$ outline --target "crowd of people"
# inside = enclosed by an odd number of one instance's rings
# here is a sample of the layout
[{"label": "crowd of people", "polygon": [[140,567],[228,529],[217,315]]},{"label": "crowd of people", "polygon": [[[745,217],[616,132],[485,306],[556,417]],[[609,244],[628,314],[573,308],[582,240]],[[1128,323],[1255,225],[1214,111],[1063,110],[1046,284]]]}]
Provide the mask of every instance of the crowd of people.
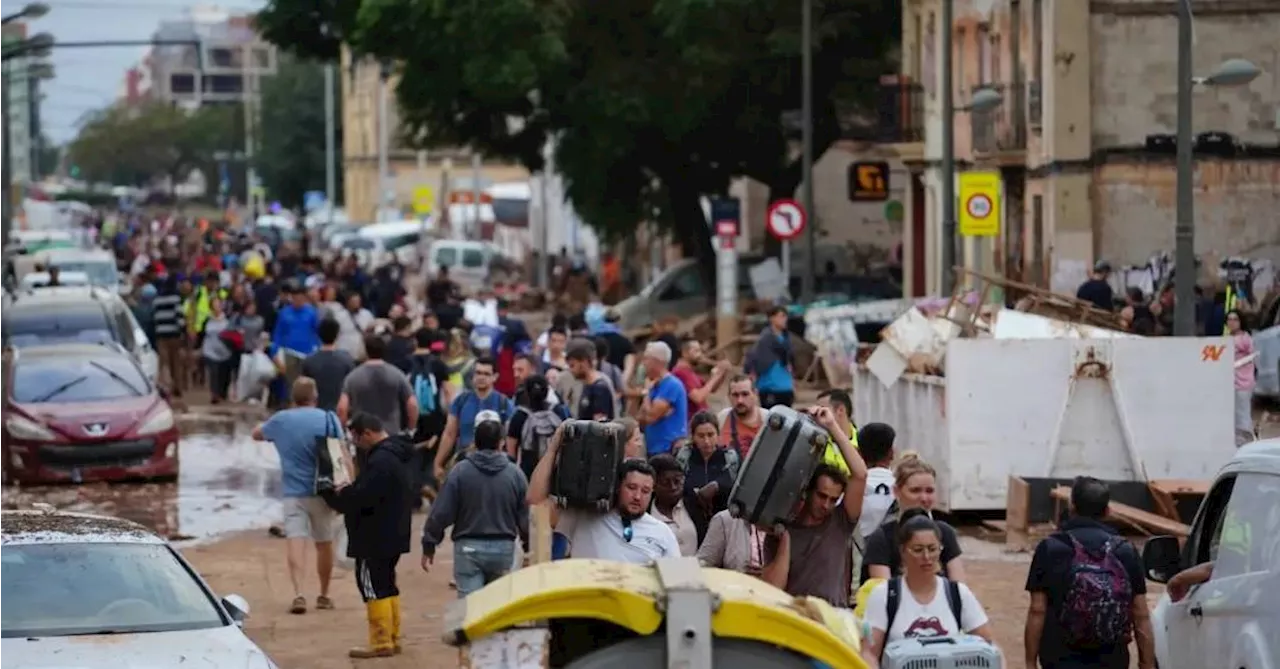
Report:
[{"label": "crowd of people", "polygon": [[[285,503],[280,523],[294,595],[288,609],[295,614],[334,608],[330,590],[334,562],[350,558],[369,622],[368,644],[351,650],[351,657],[387,657],[401,652],[401,603],[396,574],[401,556],[412,551],[414,510],[429,507],[420,529],[421,569],[432,570],[442,545],[452,550],[452,585],[463,598],[519,567],[529,544],[531,508],[551,498],[551,476],[568,420],[614,421],[625,435],[625,454],[609,509],[552,508],[554,556],[641,563],[672,556],[696,557],[703,565],[751,574],[795,596],[814,596],[855,612],[864,627],[863,657],[875,668],[888,644],[905,639],[971,635],[992,642],[991,620],[968,584],[957,529],[933,514],[939,474],[916,454],[897,449],[893,425],[855,422],[850,393],[832,388],[803,408],[831,437],[793,523],[761,528],[729,513],[729,495],[773,407],[796,404],[795,355],[785,309],[777,307],[741,366],[708,358],[699,341],[679,336],[676,319],[662,319],[641,342],[619,330],[617,313],[561,313],[536,335],[489,289],[466,296],[443,267],[414,300],[411,274],[394,259],[370,271],[353,257],[320,259],[299,245],[169,220],[104,227],[99,238],[116,251],[135,282],[128,299],[161,356],[161,382],[175,398],[205,383],[213,401],[265,402],[276,411],[252,433],[279,451]],[[1105,483],[1081,477],[1071,489],[1071,517],[1037,547],[1025,582],[1030,599],[1025,626],[1027,666],[1054,669],[1128,667],[1132,640],[1142,669],[1155,666],[1143,573],[1137,551],[1105,522],[1110,493]],[[578,644],[596,648],[615,632],[604,624],[558,629],[552,664]],[[347,440],[355,452],[337,464],[347,475],[325,470],[325,443]],[[1205,564],[1178,576],[1169,587],[1178,598],[1213,568]],[[319,584],[315,600],[307,598],[307,554],[314,551]],[[1238,317],[1226,311],[1223,323],[1243,347]],[[1125,316],[1138,328],[1148,311],[1131,304]],[[722,392],[730,406],[712,412],[711,398]]]}]

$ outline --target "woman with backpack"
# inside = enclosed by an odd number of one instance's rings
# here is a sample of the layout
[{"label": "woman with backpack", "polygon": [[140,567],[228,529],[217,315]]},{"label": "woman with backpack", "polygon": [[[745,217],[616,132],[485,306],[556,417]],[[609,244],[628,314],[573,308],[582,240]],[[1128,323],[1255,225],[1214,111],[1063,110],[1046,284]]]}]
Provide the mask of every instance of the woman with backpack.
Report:
[{"label": "woman with backpack", "polygon": [[692,440],[679,448],[675,456],[684,473],[684,498],[685,506],[695,526],[699,545],[705,539],[712,516],[728,507],[729,494],[737,477],[740,463],[737,451],[720,445],[719,432],[716,417],[707,411],[694,414],[690,429]]},{"label": "woman with backpack", "polygon": [[937,523],[922,509],[912,509],[903,513],[895,532],[895,544],[903,566],[903,573],[873,587],[866,601],[862,615],[867,633],[863,638],[862,657],[873,669],[880,667],[880,660],[887,645],[905,639],[927,639],[946,636],[974,635],[992,644],[992,633],[987,614],[968,586],[939,575],[939,560],[942,550],[942,532]]},{"label": "woman with backpack", "polygon": [[517,407],[507,425],[506,443],[508,455],[519,464],[526,477],[530,477],[539,460],[546,450],[551,438],[564,420],[568,419],[568,413],[563,404],[550,402],[551,389],[545,377],[535,375],[527,378],[516,394]]}]

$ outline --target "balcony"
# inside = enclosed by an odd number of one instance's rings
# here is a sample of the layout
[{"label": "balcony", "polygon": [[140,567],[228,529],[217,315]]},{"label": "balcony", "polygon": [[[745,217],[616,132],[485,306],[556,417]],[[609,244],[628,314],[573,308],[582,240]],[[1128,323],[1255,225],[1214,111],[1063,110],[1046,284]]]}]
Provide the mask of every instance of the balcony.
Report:
[{"label": "balcony", "polygon": [[1003,103],[994,109],[982,111],[970,111],[972,149],[975,157],[1007,159],[1015,162],[1025,157],[1027,141],[1027,88],[1025,84],[991,84],[975,87],[974,91],[984,88],[992,89],[1001,94]]},{"label": "balcony", "polygon": [[868,82],[869,92],[867,105],[858,109],[845,110],[841,115],[843,138],[852,140],[869,141],[891,144],[922,144],[924,140],[924,94],[921,85],[899,75],[886,75],[879,78],[879,82]]}]

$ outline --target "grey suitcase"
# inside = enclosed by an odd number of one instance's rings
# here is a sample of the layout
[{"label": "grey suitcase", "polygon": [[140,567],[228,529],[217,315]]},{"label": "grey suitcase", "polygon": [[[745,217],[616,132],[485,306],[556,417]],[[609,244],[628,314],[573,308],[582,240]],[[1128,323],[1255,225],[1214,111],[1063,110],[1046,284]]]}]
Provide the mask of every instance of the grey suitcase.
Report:
[{"label": "grey suitcase", "polygon": [[761,527],[770,528],[793,521],[801,508],[806,490],[830,439],[828,432],[807,415],[785,406],[775,406],[769,410],[765,423],[755,437],[729,497],[730,514]]},{"label": "grey suitcase", "polygon": [[921,637],[902,639],[889,643],[885,649],[880,662],[881,669],[998,669],[1002,666],[1000,654],[996,647],[977,636],[963,636]]}]

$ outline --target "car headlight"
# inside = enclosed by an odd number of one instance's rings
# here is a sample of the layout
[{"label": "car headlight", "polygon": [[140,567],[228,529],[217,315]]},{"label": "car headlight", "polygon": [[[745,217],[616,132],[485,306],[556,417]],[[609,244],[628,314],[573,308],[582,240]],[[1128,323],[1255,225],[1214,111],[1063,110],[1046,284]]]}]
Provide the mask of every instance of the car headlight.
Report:
[{"label": "car headlight", "polygon": [[172,410],[168,407],[164,407],[154,413],[138,428],[137,433],[141,435],[147,435],[159,433],[172,429],[175,424],[175,419]]},{"label": "car headlight", "polygon": [[59,438],[47,427],[33,420],[20,416],[12,416],[5,423],[6,430],[15,438],[36,441],[55,441]]}]

